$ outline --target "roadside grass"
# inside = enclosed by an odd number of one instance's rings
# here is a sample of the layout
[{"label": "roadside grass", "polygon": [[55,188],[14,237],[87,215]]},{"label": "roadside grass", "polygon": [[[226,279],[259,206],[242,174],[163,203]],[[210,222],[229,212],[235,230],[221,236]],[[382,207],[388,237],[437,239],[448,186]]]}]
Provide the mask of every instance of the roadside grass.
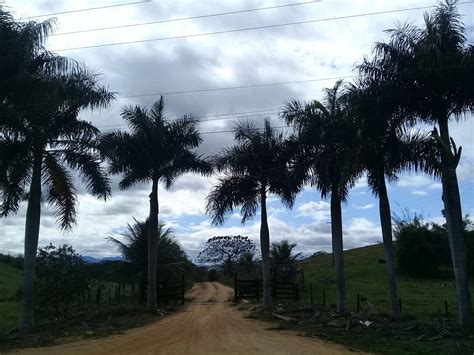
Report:
[{"label": "roadside grass", "polygon": [[[344,259],[347,303],[349,310],[356,311],[357,305],[357,294],[374,306],[377,313],[390,314],[390,296],[388,290],[388,284],[386,275],[385,264],[378,262],[384,259],[383,245],[379,244],[355,249],[344,252]],[[445,301],[447,301],[449,318],[457,318],[456,290],[454,281],[454,277],[428,278],[414,278],[397,276],[399,296],[402,302],[402,313],[406,319],[434,319],[445,316]],[[326,305],[336,304],[336,277],[331,254],[327,254],[312,258],[301,263],[301,267],[304,271],[305,283],[302,294],[303,301],[309,303],[310,297],[310,286],[312,282],[314,304],[323,304],[323,288],[326,296]],[[471,279],[471,294],[474,294],[474,284]]]},{"label": "roadside grass", "polygon": [[18,325],[19,301],[17,293],[21,285],[22,275],[22,271],[8,264],[0,263],[0,333],[10,330]]}]

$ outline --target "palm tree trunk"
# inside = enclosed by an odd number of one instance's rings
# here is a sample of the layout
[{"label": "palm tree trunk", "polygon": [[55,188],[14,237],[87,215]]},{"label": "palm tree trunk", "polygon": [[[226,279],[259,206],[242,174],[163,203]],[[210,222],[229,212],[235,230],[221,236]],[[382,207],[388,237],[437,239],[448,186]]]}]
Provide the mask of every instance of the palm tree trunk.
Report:
[{"label": "palm tree trunk", "polygon": [[41,211],[41,178],[42,158],[42,154],[36,154],[33,167],[26,215],[25,232],[24,257],[23,284],[23,290],[20,323],[20,329],[24,332],[29,332],[33,324],[33,295],[35,274],[36,256],[38,245],[40,223]]},{"label": "palm tree trunk", "polygon": [[401,313],[399,304],[394,266],[394,253],[391,217],[391,211],[386,187],[384,174],[382,173],[380,177],[379,196],[379,210],[382,233],[386,266],[386,270],[389,283],[389,288],[391,301],[392,317],[395,320],[401,320]]},{"label": "palm tree trunk", "polygon": [[270,240],[268,224],[267,218],[266,197],[266,189],[262,187],[261,198],[261,218],[260,239],[260,243],[262,258],[263,287],[263,308],[266,310],[271,310],[272,304],[270,268],[270,259],[269,255],[270,251]]},{"label": "palm tree trunk", "polygon": [[462,212],[459,189],[457,178],[456,169],[458,162],[452,152],[451,148],[447,116],[438,120],[441,139],[444,143],[444,150],[442,146],[442,189],[443,187],[442,197],[444,205],[444,213],[447,224],[448,234],[454,273],[457,287],[459,319],[461,325],[464,326],[470,325],[471,302],[468,282],[467,265],[465,251],[464,231],[462,219]]},{"label": "palm tree trunk", "polygon": [[341,201],[337,191],[333,190],[331,194],[331,222],[332,238],[334,249],[333,251],[335,264],[337,295],[337,311],[341,313],[346,313],[345,286],[344,265],[343,256],[343,239],[342,222]]},{"label": "palm tree trunk", "polygon": [[148,281],[147,304],[147,311],[151,312],[155,312],[157,307],[157,242],[158,220],[159,209],[158,200],[158,179],[153,179],[152,186],[152,191],[149,196],[150,200],[149,225],[148,238]]}]

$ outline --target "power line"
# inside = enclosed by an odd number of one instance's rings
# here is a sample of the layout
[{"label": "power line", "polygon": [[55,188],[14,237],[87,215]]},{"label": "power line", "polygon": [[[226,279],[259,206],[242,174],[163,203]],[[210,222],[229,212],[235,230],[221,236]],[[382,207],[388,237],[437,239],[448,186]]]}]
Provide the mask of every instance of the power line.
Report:
[{"label": "power line", "polygon": [[[241,28],[227,30],[208,32],[193,34],[164,37],[130,41],[84,46],[65,48],[53,49],[52,51],[57,52],[88,49],[132,44],[162,41],[197,37],[221,34],[240,32],[265,29],[307,24],[326,21],[354,18],[401,12],[419,10],[423,9],[436,8],[435,4],[430,6],[416,7],[400,9],[380,11],[376,12],[358,14],[310,20],[267,25]],[[467,1],[465,2],[460,2],[456,5],[472,4],[474,1]]]},{"label": "power line", "polygon": [[134,5],[148,3],[152,1],[153,0],[141,0],[143,1],[138,1],[125,3],[115,4],[103,6],[95,7],[80,9],[64,11],[51,13],[36,15],[32,16],[28,16],[29,19],[35,18],[51,16],[58,15],[73,13],[91,11],[97,10],[104,9]]},{"label": "power line", "polygon": [[[348,75],[344,76],[330,77],[300,80],[280,82],[257,84],[253,84],[237,86],[233,86],[213,88],[189,90],[183,91],[165,92],[141,94],[128,95],[118,96],[114,98],[118,99],[148,97],[168,96],[175,95],[195,93],[210,92],[222,91],[253,88],[277,86],[280,85],[296,84],[316,82],[332,80],[347,79],[358,77],[360,75]],[[443,66],[431,68],[425,68],[409,70],[404,70],[405,73],[431,70],[438,69],[451,69],[463,67],[470,67],[473,65],[457,65],[455,66]],[[16,105],[16,107],[30,107],[48,105],[52,102],[40,102],[42,103]],[[390,95],[386,97],[404,97],[407,95]]]},{"label": "power line", "polygon": [[294,84],[309,83],[313,82],[324,81],[354,78],[358,75],[349,75],[347,76],[330,77],[291,81],[257,84],[253,84],[237,86],[233,86],[201,89],[180,91],[157,93],[153,93],[132,95],[118,96],[117,99],[131,98],[148,97],[164,95],[168,96],[185,94],[206,92],[221,91],[264,87],[285,85]]},{"label": "power line", "polygon": [[92,32],[109,30],[134,27],[145,26],[156,24],[161,24],[166,23],[183,21],[188,20],[208,18],[229,15],[245,13],[259,11],[289,7],[312,4],[317,3],[323,0],[314,0],[305,2],[293,3],[256,8],[240,10],[209,14],[177,18],[173,19],[159,20],[132,24],[120,25],[81,30],[67,32],[63,32],[50,35],[53,36],[58,36],[75,34]]},{"label": "power line", "polygon": [[[273,114],[277,114],[280,109],[278,107],[273,109],[261,110],[241,112],[230,113],[220,114],[201,116],[196,116],[193,118],[199,119],[199,122],[205,122],[225,120],[252,117],[267,116]],[[127,126],[126,122],[121,124],[97,126],[97,128],[104,128],[123,127]],[[202,118],[210,118],[208,119],[200,119]],[[174,119],[170,121],[178,120]]]}]

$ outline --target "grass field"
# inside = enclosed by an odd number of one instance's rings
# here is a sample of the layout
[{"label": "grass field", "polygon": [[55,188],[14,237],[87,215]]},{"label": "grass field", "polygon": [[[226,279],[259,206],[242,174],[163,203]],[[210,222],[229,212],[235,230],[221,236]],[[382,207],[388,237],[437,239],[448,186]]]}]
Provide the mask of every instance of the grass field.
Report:
[{"label": "grass field", "polygon": [[0,263],[0,333],[6,331],[18,325],[19,303],[16,297],[16,293],[20,287],[21,283],[22,272],[19,269],[15,268],[8,264]]},{"label": "grass field", "polygon": [[[381,313],[390,313],[390,300],[388,290],[388,283],[385,269],[386,265],[378,261],[384,259],[383,244],[349,250],[344,253],[347,304],[350,310],[356,310],[357,294],[366,299],[375,306],[376,310]],[[456,292],[454,278],[437,278],[423,279],[398,276],[398,284],[399,296],[402,300],[402,311],[406,318],[433,318],[445,315],[444,301],[448,301],[448,308],[449,316],[457,317]],[[331,253],[313,258],[302,263],[306,284],[313,283],[313,295],[315,303],[322,303],[323,288],[325,289],[327,305],[336,304],[335,270],[332,266],[332,258]],[[309,288],[305,287],[304,298],[309,299]],[[471,281],[471,294],[474,293],[474,283]]]}]

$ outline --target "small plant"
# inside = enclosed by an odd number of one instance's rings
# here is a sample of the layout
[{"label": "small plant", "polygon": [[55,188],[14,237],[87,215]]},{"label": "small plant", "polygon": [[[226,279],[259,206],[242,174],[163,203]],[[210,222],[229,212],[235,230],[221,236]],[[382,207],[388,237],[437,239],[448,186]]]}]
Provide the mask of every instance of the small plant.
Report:
[{"label": "small plant", "polygon": [[51,244],[38,250],[37,259],[37,273],[34,291],[35,301],[35,321],[44,320],[53,320],[60,321],[69,315],[73,307],[80,299],[89,288],[89,281],[86,273],[85,264],[80,255],[69,245],[65,244],[58,247]]}]

